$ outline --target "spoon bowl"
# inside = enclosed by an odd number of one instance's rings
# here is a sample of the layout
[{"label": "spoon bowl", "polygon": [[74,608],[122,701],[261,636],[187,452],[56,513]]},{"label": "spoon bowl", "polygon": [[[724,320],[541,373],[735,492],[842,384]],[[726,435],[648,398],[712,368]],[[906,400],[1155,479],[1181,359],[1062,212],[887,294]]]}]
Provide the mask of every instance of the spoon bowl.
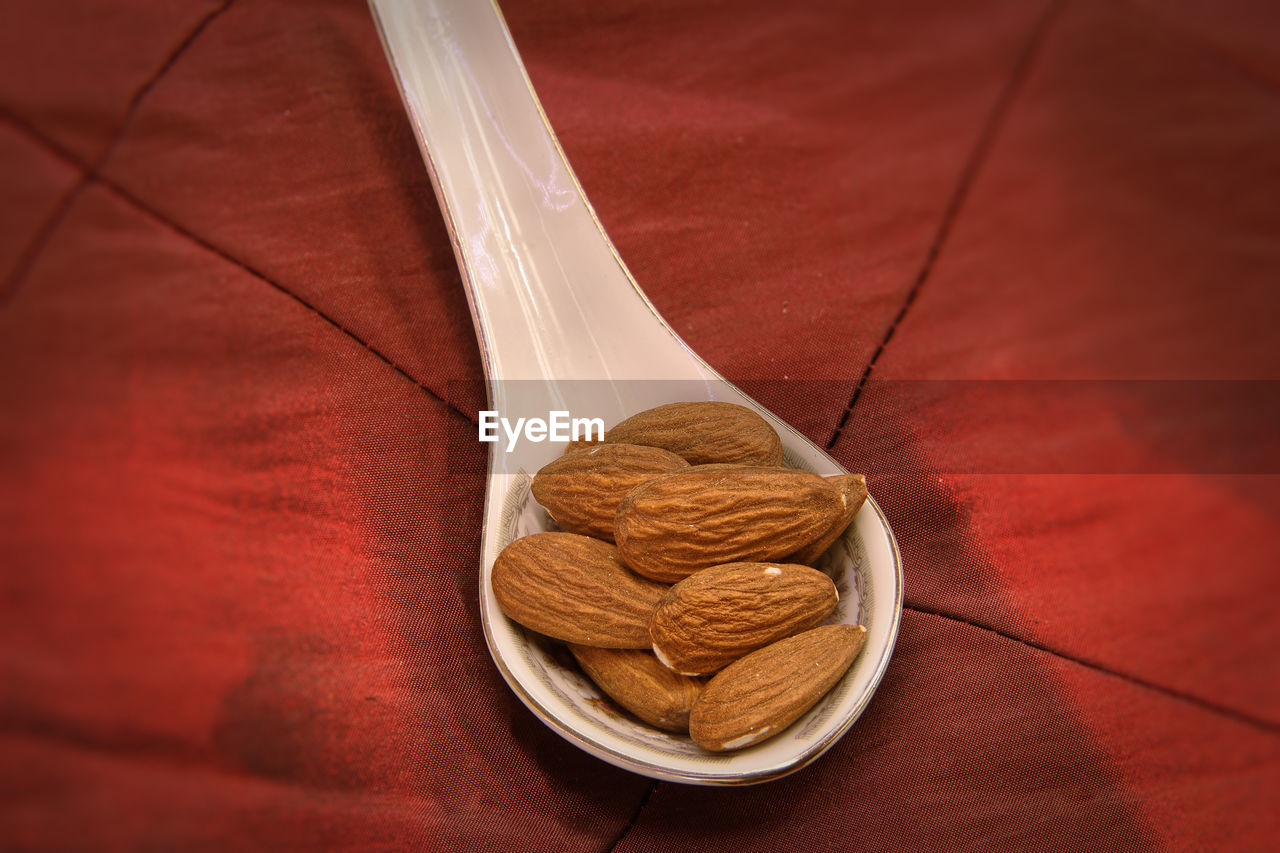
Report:
[{"label": "spoon bowl", "polygon": [[[676,335],[640,290],[606,235],[551,130],[496,5],[472,0],[370,0],[370,4],[440,203],[466,288],[486,372],[490,409],[510,424],[533,417],[548,422],[559,412],[612,425],[633,414],[671,401],[721,400],[753,408],[778,431],[784,446],[784,464],[826,476],[847,473],[826,453],[720,376]],[[750,784],[786,775],[815,759],[846,733],[868,703],[887,666],[901,619],[902,577],[900,556],[888,522],[872,497],[819,565],[835,579],[842,601],[829,621],[865,625],[866,643],[850,670],[825,698],[784,732],[754,746],[731,753],[709,753],[684,736],[654,730],[619,710],[580,672],[563,646],[511,622],[497,606],[490,581],[494,559],[510,540],[554,527],[554,522],[529,494],[532,474],[563,452],[564,444],[526,437],[511,442],[502,431],[491,447],[481,549],[479,596],[484,634],[495,664],[515,693],[536,716],[567,740],[610,763],[654,778],[708,785]]]}]

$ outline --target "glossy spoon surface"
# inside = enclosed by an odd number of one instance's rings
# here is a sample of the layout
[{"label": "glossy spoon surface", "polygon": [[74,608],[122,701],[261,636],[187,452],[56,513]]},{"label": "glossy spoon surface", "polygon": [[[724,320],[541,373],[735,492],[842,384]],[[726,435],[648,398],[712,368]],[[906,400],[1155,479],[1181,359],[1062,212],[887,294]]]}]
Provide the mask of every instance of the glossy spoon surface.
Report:
[{"label": "glossy spoon surface", "polygon": [[[554,411],[603,421],[606,427],[647,408],[681,400],[722,400],[748,406],[761,414],[782,436],[787,464],[827,476],[846,472],[822,450],[726,381],[678,337],[640,290],[599,223],[549,126],[497,6],[486,0],[370,0],[370,5],[443,212],[465,285],[485,368],[491,410],[514,425],[520,417],[548,420]],[[899,553],[887,521],[873,498],[868,500],[847,533],[824,558],[843,599],[832,620],[866,626],[867,642],[852,668],[824,700],[783,733],[746,750],[711,754],[684,737],[658,732],[617,711],[572,664],[562,647],[508,620],[494,601],[490,580],[494,559],[512,539],[555,525],[528,494],[531,475],[563,451],[563,443],[505,439],[491,445],[479,577],[480,612],[488,648],[502,676],[528,708],[558,734],[605,761],[651,777],[699,784],[749,784],[783,776],[814,759],[843,736],[867,705],[887,666],[901,619],[902,577]]]}]

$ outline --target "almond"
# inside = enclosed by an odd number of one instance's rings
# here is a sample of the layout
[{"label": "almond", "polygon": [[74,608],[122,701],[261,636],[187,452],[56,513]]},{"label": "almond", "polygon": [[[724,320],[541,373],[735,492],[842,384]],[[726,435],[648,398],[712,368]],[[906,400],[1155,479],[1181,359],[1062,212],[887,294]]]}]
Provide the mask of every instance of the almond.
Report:
[{"label": "almond", "polygon": [[612,540],[614,517],[621,499],[631,488],[659,474],[690,467],[682,457],[660,448],[628,444],[600,444],[556,459],[539,470],[533,479],[531,488],[534,497],[565,531]]},{"label": "almond", "polygon": [[703,681],[676,674],[661,664],[650,651],[606,649],[569,644],[569,649],[585,672],[602,691],[624,708],[646,723],[667,731],[687,733],[691,708],[703,688]]},{"label": "almond", "polygon": [[824,535],[799,550],[787,558],[787,562],[811,565],[844,533],[864,503],[868,495],[865,476],[860,474],[848,474],[825,478],[840,491],[844,505],[844,510],[836,521]]},{"label": "almond", "polygon": [[661,599],[650,620],[649,629],[656,657],[676,672],[688,675],[711,674],[741,657],[775,641],[819,625],[835,608],[839,596],[831,579],[820,571],[801,565],[750,562],[722,565],[700,571],[673,586]]},{"label": "almond", "polygon": [[703,568],[731,562],[774,561],[792,553],[826,533],[845,509],[840,490],[822,478],[809,472],[773,467],[707,465],[660,475],[633,488],[620,503],[614,525],[614,537],[626,563],[638,573],[659,581],[677,581]]},{"label": "almond", "polygon": [[565,642],[612,648],[647,649],[650,645],[647,625],[654,607],[668,588],[639,577],[625,567],[615,546],[593,538],[570,533],[544,532],[517,539],[505,547],[494,562],[491,584],[499,607],[509,618],[530,629]]},{"label": "almond", "polygon": [[690,734],[695,743],[711,751],[725,751],[743,748],[779,733],[817,703],[839,680],[848,669],[862,647],[866,632],[862,626],[828,624],[776,642],[750,654],[729,665],[710,680],[692,709],[690,720]]},{"label": "almond", "polygon": [[626,419],[607,431],[605,441],[609,443],[630,443],[663,448],[679,455],[694,464],[719,463],[774,466],[782,464],[783,452],[781,441],[777,433],[764,418],[752,409],[725,401],[671,403],[647,410]]},{"label": "almond", "polygon": [[586,449],[597,446],[602,443],[603,439],[592,438],[574,439],[567,442],[563,454],[568,455]]}]

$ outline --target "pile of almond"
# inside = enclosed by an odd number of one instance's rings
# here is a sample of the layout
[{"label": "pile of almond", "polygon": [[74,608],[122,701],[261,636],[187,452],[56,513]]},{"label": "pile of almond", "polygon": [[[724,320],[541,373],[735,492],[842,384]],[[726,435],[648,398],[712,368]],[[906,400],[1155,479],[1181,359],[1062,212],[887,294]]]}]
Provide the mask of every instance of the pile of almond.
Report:
[{"label": "pile of almond", "polygon": [[863,626],[823,623],[837,606],[838,594],[831,578],[810,566],[845,530],[868,495],[862,475],[822,476],[782,466],[782,444],[775,430],[754,411],[726,402],[671,403],[633,416],[609,430],[601,443],[571,445],[565,455],[542,468],[533,479],[532,494],[565,532],[541,532],[512,541],[498,556],[491,575],[496,600],[506,615],[527,628],[566,643],[585,673],[612,699],[645,722],[664,730],[689,734],[695,743],[713,752],[740,749],[777,734],[811,708],[841,678],[863,646]]}]

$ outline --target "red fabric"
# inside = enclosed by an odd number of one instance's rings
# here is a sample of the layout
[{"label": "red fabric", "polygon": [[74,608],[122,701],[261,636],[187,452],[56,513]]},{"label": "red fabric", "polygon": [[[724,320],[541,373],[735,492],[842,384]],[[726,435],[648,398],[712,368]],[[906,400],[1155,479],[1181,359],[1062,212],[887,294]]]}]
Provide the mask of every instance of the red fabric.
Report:
[{"label": "red fabric", "polygon": [[0,267],[5,271],[6,283],[37,253],[43,227],[52,218],[59,201],[79,177],[74,168],[11,126],[0,127],[0,177],[6,192],[6,203],[0,211]]},{"label": "red fabric", "polygon": [[847,464],[865,470],[903,549],[908,603],[897,652],[868,712],[833,750],[793,777],[748,789],[700,789],[643,779],[590,758],[541,725],[509,691],[487,656],[478,622],[476,573],[485,453],[467,437],[480,396],[480,362],[447,236],[364,3],[356,2],[111,3],[0,7],[0,682],[0,840],[16,849],[380,847],[440,850],[778,850],[867,848],[1266,849],[1280,833],[1280,626],[1274,616],[1280,529],[1274,329],[1280,324],[1280,17],[1270,3],[941,2],[688,4],[508,1],[503,8],[551,120],[611,236],[653,302],[696,350]]}]

